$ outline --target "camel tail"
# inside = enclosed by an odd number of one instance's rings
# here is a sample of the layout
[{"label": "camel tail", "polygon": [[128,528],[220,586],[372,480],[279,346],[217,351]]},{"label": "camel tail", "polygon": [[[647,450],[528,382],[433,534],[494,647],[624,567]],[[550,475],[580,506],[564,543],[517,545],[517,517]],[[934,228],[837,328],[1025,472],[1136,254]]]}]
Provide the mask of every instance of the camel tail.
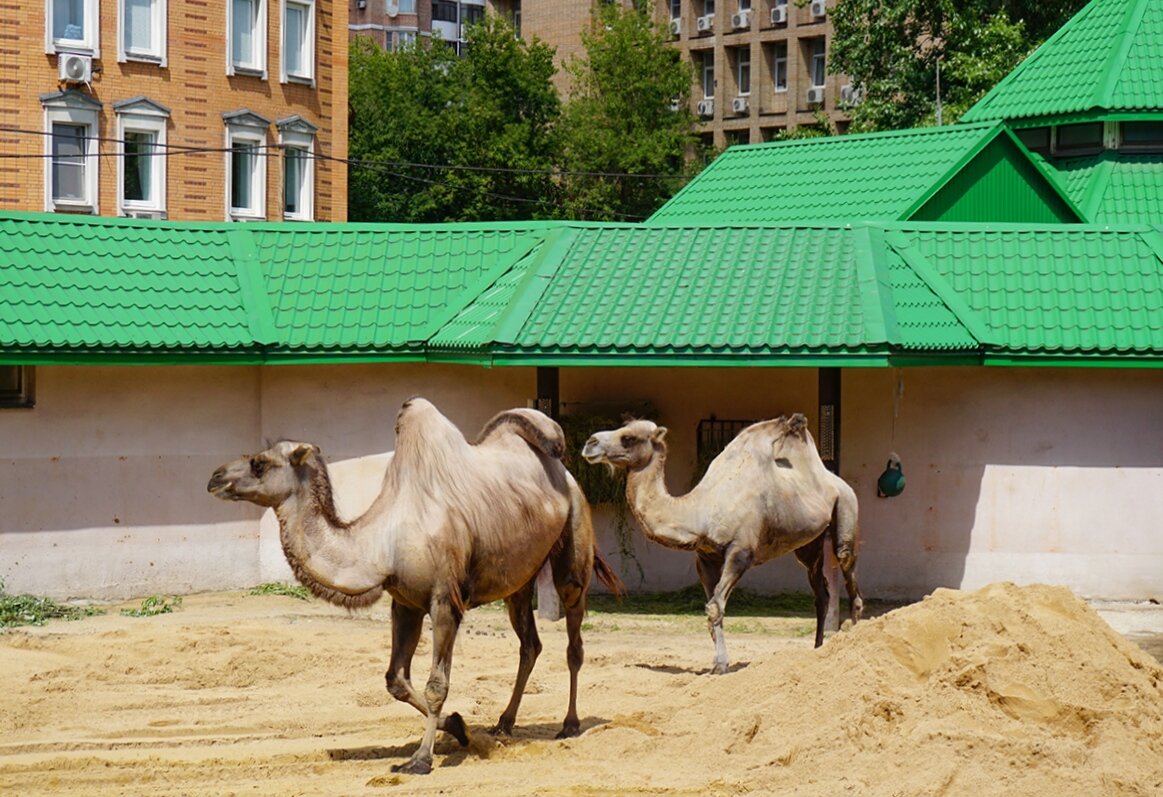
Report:
[{"label": "camel tail", "polygon": [[598,580],[609,589],[616,599],[621,600],[625,593],[625,586],[599,548],[595,544],[594,553],[593,571]]},{"label": "camel tail", "polygon": [[563,460],[566,447],[564,433],[558,423],[545,414],[535,410],[523,408],[513,408],[499,413],[490,420],[481,431],[474,445],[481,445],[491,436],[503,429],[518,435],[533,447],[554,459]]}]

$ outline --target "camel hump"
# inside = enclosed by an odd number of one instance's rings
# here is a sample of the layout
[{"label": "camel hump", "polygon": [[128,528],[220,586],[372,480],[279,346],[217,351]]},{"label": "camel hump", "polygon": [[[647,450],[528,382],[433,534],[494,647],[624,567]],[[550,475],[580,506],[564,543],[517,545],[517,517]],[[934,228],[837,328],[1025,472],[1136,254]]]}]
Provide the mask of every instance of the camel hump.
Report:
[{"label": "camel hump", "polygon": [[555,459],[563,459],[565,452],[565,439],[563,430],[558,423],[540,411],[526,408],[515,408],[498,413],[483,428],[474,445],[479,445],[485,442],[491,437],[502,432],[515,433],[536,449]]}]

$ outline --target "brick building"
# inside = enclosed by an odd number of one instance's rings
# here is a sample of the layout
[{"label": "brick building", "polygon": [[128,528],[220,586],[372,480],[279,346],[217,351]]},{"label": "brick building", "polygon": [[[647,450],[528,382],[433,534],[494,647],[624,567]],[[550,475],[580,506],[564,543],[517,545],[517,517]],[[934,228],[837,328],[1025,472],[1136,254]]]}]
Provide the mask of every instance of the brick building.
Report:
[{"label": "brick building", "polygon": [[0,207],[6,209],[197,220],[250,219],[344,221],[347,207],[347,9],[335,0],[234,0],[225,4],[194,0],[23,0],[0,8],[0,156]]}]

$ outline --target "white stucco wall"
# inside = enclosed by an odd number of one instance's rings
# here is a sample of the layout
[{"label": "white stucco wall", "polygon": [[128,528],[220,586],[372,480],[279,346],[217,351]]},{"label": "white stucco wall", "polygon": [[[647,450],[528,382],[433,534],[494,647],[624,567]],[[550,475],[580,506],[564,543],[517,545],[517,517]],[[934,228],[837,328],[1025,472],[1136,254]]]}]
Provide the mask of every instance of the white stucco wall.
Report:
[{"label": "white stucco wall", "polygon": [[[38,367],[36,409],[0,412],[0,573],[9,591],[68,597],[120,598],[241,587],[289,577],[272,519],[249,504],[222,503],[204,492],[209,473],[221,463],[285,437],[318,443],[332,464],[339,509],[350,516],[365,507],[378,488],[398,406],[412,394],[429,397],[471,436],[497,410],[523,404],[534,396],[535,370],[419,365],[254,367]],[[866,596],[917,597],[938,586],[971,587],[998,580],[1059,582],[1096,598],[1163,597],[1163,371],[1089,369],[927,369],[843,371],[842,473],[858,491],[864,535],[859,572]],[[813,369],[729,368],[721,369],[562,369],[560,395],[567,411],[578,404],[653,402],[670,433],[669,484],[674,492],[685,491],[695,456],[695,429],[700,418],[759,418],[803,410],[815,425],[817,373]],[[696,581],[691,555],[664,550],[633,532],[638,567],[618,561],[608,527],[599,539],[634,589],[673,589]],[[763,591],[806,591],[806,578],[791,556],[749,572],[743,585]],[[901,455],[909,486],[897,499],[876,499],[875,482],[893,448]],[[904,395],[893,401],[900,378]]]}]

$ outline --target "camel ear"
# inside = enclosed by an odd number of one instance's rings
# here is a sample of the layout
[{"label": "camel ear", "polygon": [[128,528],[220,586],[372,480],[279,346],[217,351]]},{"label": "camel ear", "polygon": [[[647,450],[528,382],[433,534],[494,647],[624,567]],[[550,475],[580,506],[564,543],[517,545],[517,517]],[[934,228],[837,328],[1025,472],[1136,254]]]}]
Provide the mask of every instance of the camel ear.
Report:
[{"label": "camel ear", "polygon": [[655,442],[662,442],[667,434],[668,430],[665,426],[658,426],[652,434],[652,440]]},{"label": "camel ear", "polygon": [[311,454],[314,451],[318,450],[317,447],[309,444],[300,444],[292,453],[290,457],[290,461],[293,466],[298,467],[302,465]]}]

